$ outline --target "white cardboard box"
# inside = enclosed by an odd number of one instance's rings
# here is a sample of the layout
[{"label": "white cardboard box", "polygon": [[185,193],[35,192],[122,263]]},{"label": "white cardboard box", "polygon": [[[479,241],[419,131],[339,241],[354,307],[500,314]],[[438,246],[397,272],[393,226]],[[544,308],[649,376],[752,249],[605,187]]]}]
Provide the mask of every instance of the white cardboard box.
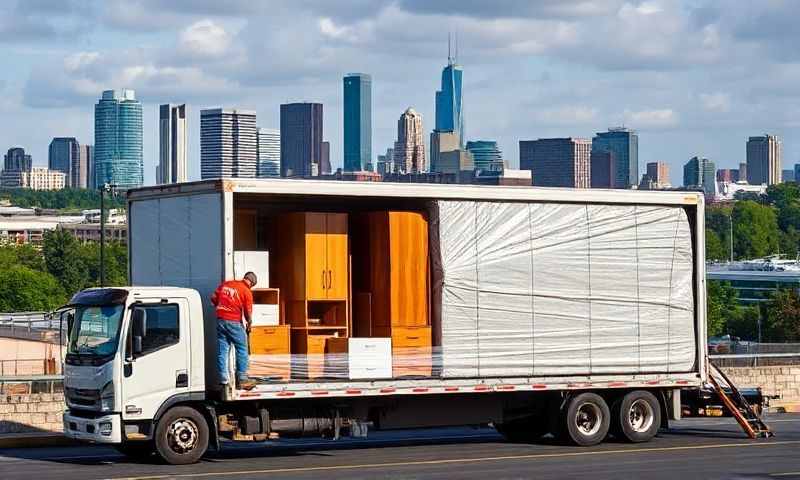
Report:
[{"label": "white cardboard box", "polygon": [[279,312],[277,304],[254,304],[252,311],[252,326],[272,326],[279,325]]},{"label": "white cardboard box", "polygon": [[348,342],[348,357],[349,379],[373,379],[392,378],[392,359],[391,338],[350,338]]},{"label": "white cardboard box", "polygon": [[234,251],[234,278],[240,281],[249,270],[257,275],[257,288],[269,288],[269,251]]}]

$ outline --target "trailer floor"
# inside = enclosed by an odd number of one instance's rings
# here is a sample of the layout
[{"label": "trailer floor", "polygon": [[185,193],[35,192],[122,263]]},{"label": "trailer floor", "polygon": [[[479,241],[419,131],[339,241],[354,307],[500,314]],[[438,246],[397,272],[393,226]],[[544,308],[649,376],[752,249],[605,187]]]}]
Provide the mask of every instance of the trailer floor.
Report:
[{"label": "trailer floor", "polygon": [[366,440],[347,440],[335,443],[316,440],[277,441],[266,445],[243,444],[225,445],[222,454],[212,454],[200,464],[179,467],[131,462],[108,447],[93,446],[0,450],[0,479],[78,479],[85,480],[105,478],[219,478],[242,479],[271,478],[328,479],[420,478],[429,479],[460,478],[490,479],[519,478],[564,478],[581,477],[597,479],[640,478],[654,479],[727,478],[800,478],[800,414],[779,414],[766,417],[767,422],[776,432],[774,439],[750,441],[746,439],[731,418],[683,419],[648,444],[631,445],[612,441],[593,448],[566,447],[546,441],[536,445],[505,444],[493,430],[458,428],[376,433]]}]

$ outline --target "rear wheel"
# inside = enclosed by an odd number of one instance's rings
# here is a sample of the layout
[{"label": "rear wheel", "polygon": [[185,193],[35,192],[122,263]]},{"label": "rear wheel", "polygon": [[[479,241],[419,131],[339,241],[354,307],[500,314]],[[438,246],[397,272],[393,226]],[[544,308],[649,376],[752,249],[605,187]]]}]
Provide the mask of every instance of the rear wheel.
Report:
[{"label": "rear wheel", "polygon": [[650,391],[639,390],[627,393],[623,398],[615,402],[613,416],[613,434],[619,438],[635,443],[650,441],[657,433],[661,423],[661,412],[660,405],[656,397]]},{"label": "rear wheel", "polygon": [[208,425],[203,415],[191,407],[179,406],[171,409],[164,414],[157,424],[154,441],[157,452],[166,462],[174,465],[196,463],[207,450],[209,441],[209,430]]},{"label": "rear wheel", "polygon": [[559,429],[557,437],[579,446],[590,446],[598,444],[604,440],[608,433],[610,424],[610,412],[608,406],[602,396],[589,392],[576,395],[569,399],[559,415]]}]

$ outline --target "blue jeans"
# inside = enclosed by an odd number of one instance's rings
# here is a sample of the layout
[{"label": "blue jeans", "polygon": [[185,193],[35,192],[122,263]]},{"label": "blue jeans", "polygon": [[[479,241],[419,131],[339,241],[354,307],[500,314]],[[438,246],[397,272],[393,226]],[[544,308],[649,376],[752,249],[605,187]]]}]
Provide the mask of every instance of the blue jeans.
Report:
[{"label": "blue jeans", "polygon": [[236,376],[237,380],[246,380],[249,360],[248,349],[248,340],[246,332],[241,322],[237,322],[218,319],[217,325],[218,351],[217,364],[221,383],[228,383],[228,370],[227,363],[230,345],[232,344],[235,350],[236,366]]}]

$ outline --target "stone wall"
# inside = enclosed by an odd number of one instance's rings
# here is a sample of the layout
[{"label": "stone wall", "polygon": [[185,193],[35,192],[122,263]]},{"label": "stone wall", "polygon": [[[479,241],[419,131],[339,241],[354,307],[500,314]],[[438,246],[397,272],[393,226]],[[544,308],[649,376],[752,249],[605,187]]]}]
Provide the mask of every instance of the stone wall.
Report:
[{"label": "stone wall", "polygon": [[800,402],[800,366],[769,366],[765,367],[728,367],[723,369],[737,387],[761,387],[764,395],[780,395],[780,399],[771,401],[769,405],[776,406],[786,403],[795,403]]},{"label": "stone wall", "polygon": [[38,394],[0,395],[0,434],[7,433],[40,432],[46,431],[59,432],[63,430],[62,415],[64,407],[63,393],[36,393]]}]

